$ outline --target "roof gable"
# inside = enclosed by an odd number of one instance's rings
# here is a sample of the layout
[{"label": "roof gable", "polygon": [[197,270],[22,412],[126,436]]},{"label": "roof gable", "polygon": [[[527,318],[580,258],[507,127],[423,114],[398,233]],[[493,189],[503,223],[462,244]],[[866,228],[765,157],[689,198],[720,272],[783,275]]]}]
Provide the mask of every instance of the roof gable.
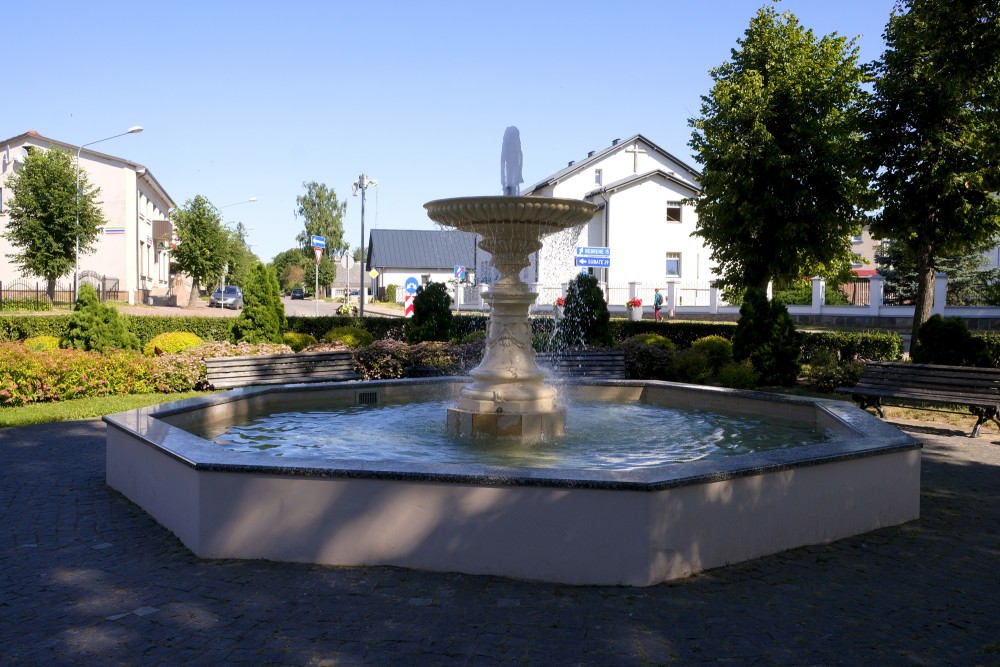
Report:
[{"label": "roof gable", "polygon": [[[530,195],[590,168],[595,164],[604,160],[613,154],[623,151],[637,142],[641,142],[648,149],[657,153],[666,159],[676,164],[694,180],[699,181],[701,176],[700,172],[672,154],[666,151],[639,133],[627,139],[623,140],[616,139],[612,145],[600,151],[595,152],[582,160],[574,162],[565,168],[522,191],[521,195]],[[677,180],[683,183],[683,178]]]},{"label": "roof gable", "polygon": [[598,188],[586,193],[585,197],[590,198],[602,193],[607,193],[622,190],[649,180],[660,179],[676,185],[689,192],[691,196],[697,196],[702,193],[699,189],[691,186],[691,184],[678,178],[674,175],[662,170],[654,170],[640,174],[635,174]]}]

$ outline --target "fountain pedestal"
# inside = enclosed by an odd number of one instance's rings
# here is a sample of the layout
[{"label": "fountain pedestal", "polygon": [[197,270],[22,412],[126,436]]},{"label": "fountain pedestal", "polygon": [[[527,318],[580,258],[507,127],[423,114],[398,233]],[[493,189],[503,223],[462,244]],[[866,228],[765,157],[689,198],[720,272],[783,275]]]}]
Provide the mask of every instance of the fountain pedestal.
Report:
[{"label": "fountain pedestal", "polygon": [[583,224],[592,218],[597,209],[594,204],[577,200],[527,197],[470,197],[432,201],[425,204],[429,217],[442,225],[480,234],[479,247],[491,254],[500,277],[484,298],[491,307],[484,357],[479,366],[469,373],[474,381],[462,389],[457,406],[448,410],[448,428],[450,432],[469,436],[478,434],[530,438],[561,435],[564,431],[564,410],[558,405],[556,388],[545,383],[546,373],[536,365],[528,310],[537,297],[519,277],[520,271],[530,264],[529,255],[539,250],[544,236]]}]

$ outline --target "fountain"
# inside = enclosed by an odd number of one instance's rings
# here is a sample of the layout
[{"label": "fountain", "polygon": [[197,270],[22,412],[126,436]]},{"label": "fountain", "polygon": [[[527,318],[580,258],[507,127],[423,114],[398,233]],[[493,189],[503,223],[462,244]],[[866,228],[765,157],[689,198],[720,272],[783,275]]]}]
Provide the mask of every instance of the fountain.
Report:
[{"label": "fountain", "polygon": [[[534,361],[526,312],[535,295],[517,277],[545,235],[583,223],[593,215],[593,206],[585,202],[516,196],[520,177],[520,150],[514,127],[507,130],[501,164],[504,196],[437,200],[425,205],[432,220],[482,235],[481,247],[492,254],[502,276],[487,296],[492,308],[484,361],[466,377],[252,387],[107,416],[106,482],[154,516],[200,558],[253,558],[347,566],[386,565],[577,584],[648,585],[803,545],[822,543],[915,519],[919,516],[920,454],[918,442],[849,403],[650,381],[576,381],[559,396]],[[456,400],[446,419],[451,434],[511,436],[526,443],[564,431],[564,413],[557,400],[639,403],[658,408],[712,410],[721,414],[768,415],[829,432],[828,441],[730,457],[617,469],[519,467],[478,463],[441,463],[425,458],[368,460],[296,456],[252,457],[220,447],[209,438],[258,416],[323,406],[339,409],[424,403],[430,397]]]}]

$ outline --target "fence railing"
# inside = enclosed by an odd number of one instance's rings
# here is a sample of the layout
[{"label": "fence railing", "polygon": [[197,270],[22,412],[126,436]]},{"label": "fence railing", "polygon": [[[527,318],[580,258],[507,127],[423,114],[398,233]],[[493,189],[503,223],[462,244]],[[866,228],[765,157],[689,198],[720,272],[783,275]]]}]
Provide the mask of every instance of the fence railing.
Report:
[{"label": "fence railing", "polygon": [[[46,310],[52,307],[61,306],[70,307],[75,301],[72,283],[64,284],[57,282],[51,298],[47,291],[47,284],[38,281],[16,280],[4,283],[0,280],[0,310]],[[120,282],[118,278],[96,275],[81,275],[80,282],[92,285],[96,290],[101,301],[116,301],[122,296],[119,289]]]}]

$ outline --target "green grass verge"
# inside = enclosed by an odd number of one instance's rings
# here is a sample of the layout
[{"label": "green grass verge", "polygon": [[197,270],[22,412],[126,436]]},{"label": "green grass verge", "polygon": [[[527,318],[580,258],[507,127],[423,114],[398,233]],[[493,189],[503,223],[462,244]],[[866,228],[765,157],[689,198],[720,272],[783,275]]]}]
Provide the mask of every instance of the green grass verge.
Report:
[{"label": "green grass verge", "polygon": [[104,415],[203,395],[210,392],[192,392],[141,394],[90,398],[48,403],[40,403],[19,407],[8,407],[0,408],[0,428],[72,420],[97,418]]}]

